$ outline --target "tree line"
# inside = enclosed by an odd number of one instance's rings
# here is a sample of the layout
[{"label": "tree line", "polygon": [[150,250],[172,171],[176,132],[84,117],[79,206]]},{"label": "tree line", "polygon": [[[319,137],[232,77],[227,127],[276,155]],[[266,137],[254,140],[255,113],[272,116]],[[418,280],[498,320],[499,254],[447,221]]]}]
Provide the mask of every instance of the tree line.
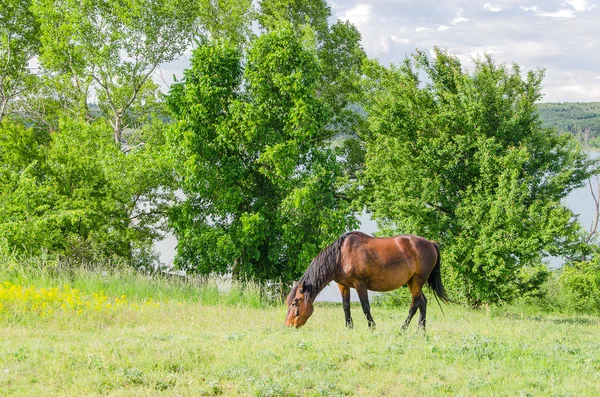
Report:
[{"label": "tree line", "polygon": [[538,105],[540,116],[545,126],[555,128],[559,131],[564,132],[568,132],[574,135],[578,141],[582,143],[585,147],[600,148],[600,102],[591,102],[589,103],[541,103]]},{"label": "tree line", "polygon": [[[587,157],[572,135],[544,127],[536,104],[541,97],[543,71],[522,72],[517,65],[498,64],[488,55],[475,60],[475,69],[469,73],[452,53],[436,48],[432,56],[418,50],[401,64],[386,66],[366,56],[358,29],[347,21],[331,22],[331,9],[323,0],[261,0],[255,7],[251,1],[167,0],[62,0],[9,0],[2,3],[0,36],[0,253],[6,257],[40,256],[61,262],[124,261],[134,266],[149,266],[157,258],[151,244],[167,229],[174,232],[178,240],[175,266],[202,274],[230,274],[239,279],[288,282],[302,274],[314,256],[342,233],[358,227],[356,216],[366,207],[385,234],[416,233],[441,243],[447,281],[456,297],[473,304],[501,302],[538,292],[550,274],[543,259],[552,254],[594,268],[596,247],[562,199],[596,173],[598,165]],[[154,80],[161,64],[180,58],[191,47],[191,67],[163,94]]]}]

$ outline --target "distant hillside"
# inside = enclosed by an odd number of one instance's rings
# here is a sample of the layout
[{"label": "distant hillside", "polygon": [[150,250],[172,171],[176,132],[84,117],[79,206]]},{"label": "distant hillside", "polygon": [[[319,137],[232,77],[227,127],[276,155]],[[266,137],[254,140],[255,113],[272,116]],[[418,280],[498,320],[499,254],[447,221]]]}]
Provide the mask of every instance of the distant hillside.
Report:
[{"label": "distant hillside", "polygon": [[596,148],[600,148],[600,102],[590,102],[586,103],[542,103],[538,105],[540,116],[545,126],[555,128],[562,132],[569,132],[575,135],[579,141],[585,144]]}]

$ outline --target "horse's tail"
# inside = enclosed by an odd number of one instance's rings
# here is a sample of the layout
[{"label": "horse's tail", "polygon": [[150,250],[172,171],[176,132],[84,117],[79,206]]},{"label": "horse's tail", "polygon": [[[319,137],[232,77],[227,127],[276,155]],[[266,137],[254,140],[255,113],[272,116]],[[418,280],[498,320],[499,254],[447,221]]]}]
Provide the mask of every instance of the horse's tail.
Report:
[{"label": "horse's tail", "polygon": [[447,303],[451,302],[445,289],[442,283],[441,273],[440,269],[441,263],[440,251],[438,243],[432,242],[436,250],[437,255],[437,259],[435,264],[427,280],[428,285],[434,293],[437,301],[438,298]]}]

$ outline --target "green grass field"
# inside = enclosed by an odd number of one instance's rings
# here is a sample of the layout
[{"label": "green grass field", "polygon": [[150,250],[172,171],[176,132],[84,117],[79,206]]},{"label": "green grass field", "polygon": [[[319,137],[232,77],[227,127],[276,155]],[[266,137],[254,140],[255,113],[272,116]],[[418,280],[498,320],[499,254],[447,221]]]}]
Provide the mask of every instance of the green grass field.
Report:
[{"label": "green grass field", "polygon": [[[283,326],[286,309],[281,305],[258,304],[255,298],[245,300],[240,297],[255,292],[238,290],[236,300],[213,289],[211,294],[176,293],[181,287],[168,282],[155,282],[155,289],[176,297],[150,301],[126,281],[131,296],[122,302],[107,293],[106,307],[85,309],[86,298],[92,299],[93,289],[118,283],[114,277],[108,282],[87,283],[81,290],[82,309],[62,307],[59,299],[72,299],[47,292],[48,302],[57,310],[42,316],[18,304],[5,292],[0,318],[0,396],[208,396],[212,395],[281,396],[600,396],[600,317],[548,315],[521,316],[518,309],[496,309],[475,311],[455,305],[447,306],[443,317],[434,300],[430,300],[427,335],[417,332],[416,317],[407,332],[399,331],[408,308],[393,309],[374,306],[371,311],[379,327],[370,332],[358,305],[353,307],[355,330],[345,330],[343,312],[340,304],[317,304],[314,315],[302,330],[288,329]],[[137,279],[141,291],[146,291],[148,280]],[[7,278],[14,284],[21,279],[13,275]],[[47,299],[31,293],[29,299]],[[37,276],[33,281],[43,283]]]}]

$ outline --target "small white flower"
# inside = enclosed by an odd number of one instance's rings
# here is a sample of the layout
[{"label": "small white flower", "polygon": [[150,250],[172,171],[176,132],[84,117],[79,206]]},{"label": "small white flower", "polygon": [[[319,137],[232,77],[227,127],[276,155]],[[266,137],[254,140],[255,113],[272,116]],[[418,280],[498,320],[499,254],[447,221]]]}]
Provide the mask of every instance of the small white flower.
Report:
[{"label": "small white flower", "polygon": [[10,372],[9,369],[4,369],[4,373],[7,374]]}]

